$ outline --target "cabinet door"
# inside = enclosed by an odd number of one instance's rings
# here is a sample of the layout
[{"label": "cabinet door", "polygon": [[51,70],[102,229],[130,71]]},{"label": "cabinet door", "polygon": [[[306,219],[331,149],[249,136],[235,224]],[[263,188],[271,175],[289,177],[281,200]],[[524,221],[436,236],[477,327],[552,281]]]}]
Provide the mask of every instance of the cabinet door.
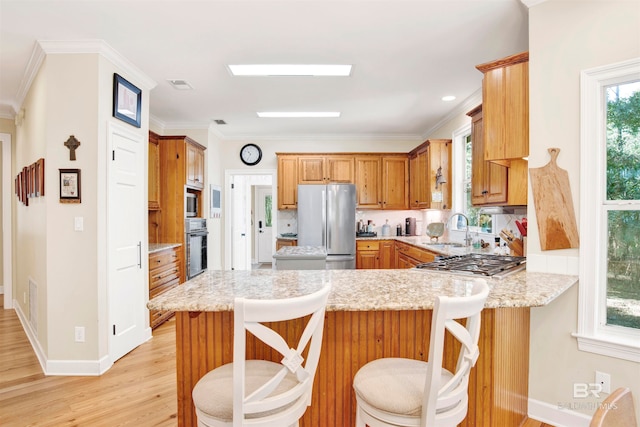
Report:
[{"label": "cabinet door", "polygon": [[160,209],[160,163],[159,142],[157,136],[154,134],[150,133],[148,147],[148,210],[156,210]]},{"label": "cabinet door", "polygon": [[355,157],[355,177],[357,204],[358,208],[367,209],[382,209],[382,203],[381,168],[382,160],[380,156],[369,156]]},{"label": "cabinet door", "polygon": [[379,269],[379,251],[358,251],[356,255],[356,269]]},{"label": "cabinet door", "polygon": [[355,179],[354,178],[355,174],[354,169],[355,162],[353,156],[327,156],[325,159],[326,182],[335,183],[354,183]]},{"label": "cabinet door", "polygon": [[[424,184],[428,189],[423,196],[427,198],[427,203],[421,205],[421,208],[444,209],[449,209],[451,206],[451,190],[452,186],[451,163],[451,140],[447,139],[438,139],[436,140],[430,140],[429,148],[428,165],[426,173],[423,174]],[[439,171],[446,183],[436,186],[436,177]]]},{"label": "cabinet door", "polygon": [[395,263],[395,242],[386,240],[381,242],[380,249],[380,257],[379,268],[384,269],[392,269],[396,268]]},{"label": "cabinet door", "polygon": [[325,184],[325,160],[324,156],[298,156],[298,184]]},{"label": "cabinet door", "polygon": [[409,187],[408,182],[409,178],[408,163],[408,157],[395,156],[393,157],[382,157],[382,173],[383,209],[408,209],[409,205]]},{"label": "cabinet door", "polygon": [[187,160],[186,169],[186,185],[192,187],[202,189],[204,188],[204,152],[197,147],[187,142],[186,149]]},{"label": "cabinet door", "polygon": [[278,179],[278,209],[297,209],[297,195],[298,173],[298,160],[297,156],[278,156],[278,166],[277,171]]},{"label": "cabinet door", "polygon": [[430,208],[430,188],[429,184],[431,180],[430,173],[430,153],[431,147],[427,145],[412,155],[409,160],[410,178],[410,208],[421,209]]},{"label": "cabinet door", "polygon": [[396,258],[396,268],[399,269],[407,269],[412,268],[419,264],[419,262],[410,257],[409,257],[405,254],[401,253],[397,253]]},{"label": "cabinet door", "polygon": [[480,109],[472,114],[472,157],[471,180],[471,201],[473,205],[495,204],[507,202],[507,167],[484,160],[483,125],[483,111]]},{"label": "cabinet door", "polygon": [[485,145],[484,154],[484,159],[497,161],[522,158],[528,156],[529,149],[528,94],[528,51],[476,67],[484,73],[483,84],[484,136]]}]

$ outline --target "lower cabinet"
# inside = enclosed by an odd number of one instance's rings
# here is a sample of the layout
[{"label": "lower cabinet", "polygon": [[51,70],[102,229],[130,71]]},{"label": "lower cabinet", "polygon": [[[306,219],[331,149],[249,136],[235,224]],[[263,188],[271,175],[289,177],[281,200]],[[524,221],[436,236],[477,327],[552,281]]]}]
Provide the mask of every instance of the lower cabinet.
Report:
[{"label": "lower cabinet", "polygon": [[356,269],[393,269],[412,268],[421,263],[432,262],[437,254],[428,250],[417,247],[406,243],[393,240],[358,240],[356,243]]},{"label": "lower cabinet", "polygon": [[421,263],[431,262],[435,260],[436,253],[423,249],[402,242],[396,241],[395,254],[395,268],[401,269],[404,268],[412,268]]},{"label": "lower cabinet", "polygon": [[[154,252],[149,255],[149,300],[179,285],[180,283],[180,257],[179,246]],[[169,311],[164,311],[150,310],[150,327],[155,328],[173,316],[175,312]]]},{"label": "lower cabinet", "polygon": [[277,251],[281,248],[287,246],[297,246],[297,240],[287,239],[276,239],[276,251]]}]

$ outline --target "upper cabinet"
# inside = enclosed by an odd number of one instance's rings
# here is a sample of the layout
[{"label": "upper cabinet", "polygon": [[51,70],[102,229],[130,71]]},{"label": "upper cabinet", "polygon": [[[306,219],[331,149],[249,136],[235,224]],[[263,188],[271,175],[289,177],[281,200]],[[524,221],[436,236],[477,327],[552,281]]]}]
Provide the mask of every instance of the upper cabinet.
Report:
[{"label": "upper cabinet", "polygon": [[297,207],[298,164],[298,155],[278,155],[277,179],[278,209],[296,209]]},{"label": "upper cabinet", "polygon": [[466,114],[472,118],[472,127],[471,142],[472,146],[471,185],[471,201],[473,205],[497,205],[504,204],[508,201],[507,188],[508,167],[485,160],[483,156],[484,151],[483,112],[483,106],[481,105]]},{"label": "upper cabinet", "polygon": [[187,160],[186,169],[186,185],[189,187],[202,190],[204,187],[204,147],[189,138],[186,138],[186,156]]},{"label": "upper cabinet", "polygon": [[158,135],[150,131],[149,133],[148,150],[148,210],[160,210],[160,185],[159,181],[160,173],[160,163],[159,142]]},{"label": "upper cabinet", "polygon": [[346,155],[298,155],[298,172],[299,184],[316,184],[339,183],[354,183],[354,157]]},{"label": "upper cabinet", "polygon": [[357,207],[363,209],[408,209],[409,181],[408,156],[403,153],[378,153],[320,154],[278,153],[278,209],[297,209],[297,184],[355,183],[356,187]]},{"label": "upper cabinet", "polygon": [[484,159],[507,165],[510,159],[521,159],[528,156],[529,152],[528,63],[529,56],[527,51],[495,61],[475,66],[484,74],[483,81],[483,117],[484,139]]},{"label": "upper cabinet", "polygon": [[[410,187],[410,207],[414,209],[423,209],[427,208],[440,209],[449,209],[451,205],[451,189],[452,182],[450,161],[451,157],[451,139],[433,139],[425,142],[409,153]],[[435,182],[440,175],[440,184]]]}]

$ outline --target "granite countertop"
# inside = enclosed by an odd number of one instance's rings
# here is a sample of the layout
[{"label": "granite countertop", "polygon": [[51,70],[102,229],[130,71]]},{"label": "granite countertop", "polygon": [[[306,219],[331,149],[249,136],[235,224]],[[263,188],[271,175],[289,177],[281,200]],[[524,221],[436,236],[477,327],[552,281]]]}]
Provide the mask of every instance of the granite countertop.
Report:
[{"label": "granite countertop", "polygon": [[273,256],[273,258],[278,259],[324,259],[328,256],[325,248],[320,246],[286,246],[279,249]]},{"label": "granite countertop", "polygon": [[181,246],[181,243],[149,243],[148,248],[148,253],[151,254],[162,251],[163,250],[170,249]]},{"label": "granite countertop", "polygon": [[482,248],[475,249],[471,246],[457,246],[446,244],[450,243],[442,239],[438,241],[434,240],[432,241],[428,235],[420,235],[418,236],[387,236],[365,237],[357,237],[356,241],[365,240],[392,240],[406,243],[414,246],[444,255],[462,255],[470,253],[480,253],[493,254],[493,248],[481,249]]},{"label": "granite countertop", "polygon": [[[241,271],[208,271],[185,283],[149,301],[148,308],[154,310],[191,311],[232,311],[234,297],[241,296],[260,299],[284,298],[308,294],[327,284],[333,285],[326,309],[331,311],[432,310],[435,297],[439,295],[459,296],[473,280],[486,280],[466,276],[415,269],[394,270],[263,270]],[[522,271],[502,279],[486,279],[491,289],[485,308],[545,306],[578,281],[578,276],[573,276]]]}]

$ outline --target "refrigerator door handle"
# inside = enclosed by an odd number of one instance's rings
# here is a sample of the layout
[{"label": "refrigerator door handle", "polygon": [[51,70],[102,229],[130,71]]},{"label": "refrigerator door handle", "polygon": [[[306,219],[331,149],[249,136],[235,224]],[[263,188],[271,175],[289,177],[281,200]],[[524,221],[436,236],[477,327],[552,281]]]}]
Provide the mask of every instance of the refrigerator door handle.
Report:
[{"label": "refrigerator door handle", "polygon": [[327,246],[326,238],[327,230],[327,200],[326,189],[322,191],[322,231],[321,229],[322,235],[322,246]]}]

